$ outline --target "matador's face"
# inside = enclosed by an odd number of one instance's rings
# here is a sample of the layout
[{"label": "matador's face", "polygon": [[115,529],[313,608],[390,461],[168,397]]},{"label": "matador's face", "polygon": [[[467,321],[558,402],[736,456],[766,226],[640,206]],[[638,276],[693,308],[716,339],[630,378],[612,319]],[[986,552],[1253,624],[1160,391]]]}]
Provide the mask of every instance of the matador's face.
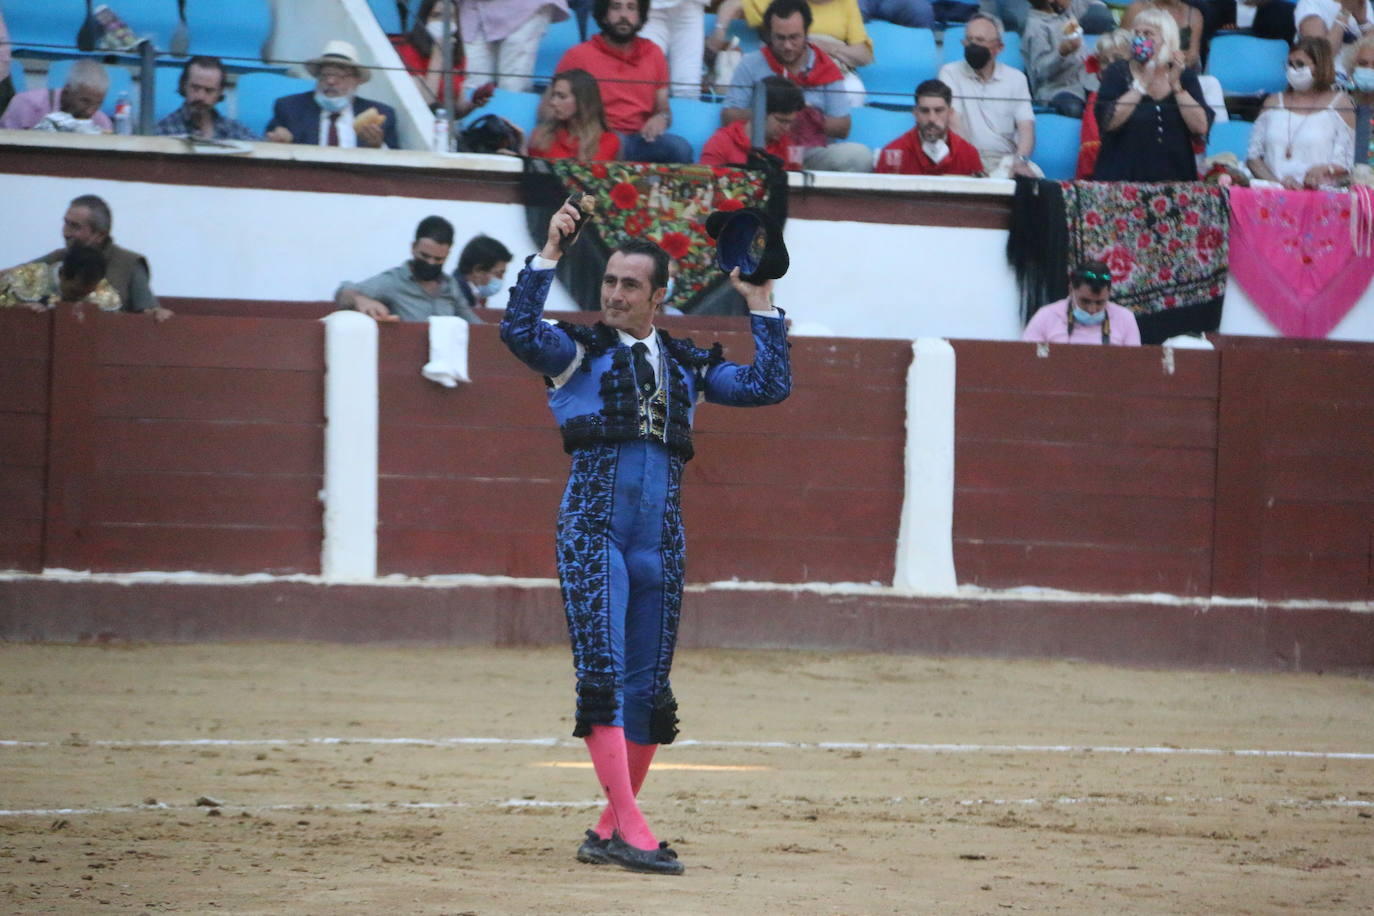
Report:
[{"label": "matador's face", "polygon": [[604,322],[610,327],[625,331],[638,338],[647,337],[652,328],[655,315],[664,296],[665,287],[653,288],[654,261],[649,255],[614,252],[607,263],[601,289],[601,306]]}]

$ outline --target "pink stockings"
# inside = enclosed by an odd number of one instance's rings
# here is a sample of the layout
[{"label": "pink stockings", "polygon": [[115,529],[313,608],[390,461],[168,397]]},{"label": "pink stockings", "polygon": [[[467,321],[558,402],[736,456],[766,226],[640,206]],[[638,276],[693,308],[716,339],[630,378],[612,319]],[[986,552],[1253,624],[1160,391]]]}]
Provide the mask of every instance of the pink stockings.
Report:
[{"label": "pink stockings", "polygon": [[642,745],[626,740],[622,727],[594,725],[585,740],[596,774],[609,801],[594,831],[602,838],[607,840],[615,829],[628,844],[643,849],[657,849],[658,842],[640,812],[636,798],[650,767],[657,745]]}]

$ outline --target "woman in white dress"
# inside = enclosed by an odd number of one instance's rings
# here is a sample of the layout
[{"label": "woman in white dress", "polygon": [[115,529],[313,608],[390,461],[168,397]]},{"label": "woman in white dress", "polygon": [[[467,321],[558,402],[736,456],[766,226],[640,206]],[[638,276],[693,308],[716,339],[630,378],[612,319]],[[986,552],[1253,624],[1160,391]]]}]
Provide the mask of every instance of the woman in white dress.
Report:
[{"label": "woman in white dress", "polygon": [[1251,133],[1248,151],[1248,164],[1254,178],[1281,184],[1290,189],[1333,187],[1349,176],[1354,156],[1354,106],[1348,96],[1334,87],[1335,71],[1330,45],[1323,39],[1308,37],[1297,40],[1290,52],[1287,63],[1289,90],[1268,97]]}]

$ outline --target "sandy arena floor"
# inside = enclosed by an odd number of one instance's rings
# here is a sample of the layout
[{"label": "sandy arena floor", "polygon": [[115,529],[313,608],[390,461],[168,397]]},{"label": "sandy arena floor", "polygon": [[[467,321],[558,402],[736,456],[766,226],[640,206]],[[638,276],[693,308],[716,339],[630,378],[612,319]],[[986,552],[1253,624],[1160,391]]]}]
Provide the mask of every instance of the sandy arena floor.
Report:
[{"label": "sandy arena floor", "polygon": [[[780,652],[687,652],[674,676],[688,742],[662,749],[640,799],[653,826],[677,848],[688,868],[682,878],[649,877],[575,862],[574,847],[597,813],[595,780],[570,732],[571,677],[566,650],[478,650],[300,645],[82,647],[0,644],[0,907],[2,913],[152,912],[314,914],[964,914],[1037,913],[1282,914],[1374,913],[1374,680],[1336,677],[1124,670],[1081,664]],[[1207,749],[1311,752],[1305,755],[1204,753]]]}]

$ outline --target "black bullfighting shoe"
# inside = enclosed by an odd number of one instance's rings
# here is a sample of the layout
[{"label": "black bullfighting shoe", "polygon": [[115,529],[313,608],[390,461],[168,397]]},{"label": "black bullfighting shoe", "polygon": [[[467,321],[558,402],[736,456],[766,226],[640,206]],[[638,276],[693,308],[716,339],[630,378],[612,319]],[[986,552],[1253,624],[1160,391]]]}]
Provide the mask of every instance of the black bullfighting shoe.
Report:
[{"label": "black bullfighting shoe", "polygon": [[625,842],[617,832],[613,832],[612,838],[607,843],[605,854],[608,861],[628,870],[655,874],[680,875],[685,871],[683,864],[678,861],[676,852],[669,847],[666,842],[660,842],[658,848],[650,850],[641,850]]},{"label": "black bullfighting shoe", "polygon": [[584,863],[597,865],[606,864],[611,861],[607,854],[607,847],[610,841],[599,837],[593,830],[586,830],[586,837],[579,847],[576,856],[577,860]]}]

